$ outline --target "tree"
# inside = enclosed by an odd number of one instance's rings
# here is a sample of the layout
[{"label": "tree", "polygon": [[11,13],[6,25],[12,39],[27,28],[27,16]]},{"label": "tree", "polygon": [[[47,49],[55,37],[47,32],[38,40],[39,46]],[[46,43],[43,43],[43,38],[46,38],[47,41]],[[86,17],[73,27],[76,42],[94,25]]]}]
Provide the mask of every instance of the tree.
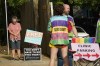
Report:
[{"label": "tree", "polygon": [[[90,9],[98,10],[100,7],[100,0],[68,0],[69,3],[75,5],[82,7],[88,7]],[[98,6],[98,7],[97,8],[97,6]]]},{"label": "tree", "polygon": [[18,6],[22,5],[28,1],[30,0],[8,0],[6,1],[10,4],[8,5],[11,6],[15,8],[20,7]]},{"label": "tree", "polygon": [[92,11],[97,12],[100,10],[100,0],[50,0],[54,2],[54,4],[58,2],[62,2],[67,3],[71,6],[71,10],[70,14],[73,15],[73,6],[77,6],[83,9],[85,8],[88,9],[88,10],[94,12]]},{"label": "tree", "polygon": [[[10,9],[10,13],[11,11],[13,15],[17,15],[19,12],[20,14],[21,9],[20,11],[20,7],[24,4],[30,0],[7,0],[8,12]],[[18,15],[18,16],[19,16],[20,15]]]}]

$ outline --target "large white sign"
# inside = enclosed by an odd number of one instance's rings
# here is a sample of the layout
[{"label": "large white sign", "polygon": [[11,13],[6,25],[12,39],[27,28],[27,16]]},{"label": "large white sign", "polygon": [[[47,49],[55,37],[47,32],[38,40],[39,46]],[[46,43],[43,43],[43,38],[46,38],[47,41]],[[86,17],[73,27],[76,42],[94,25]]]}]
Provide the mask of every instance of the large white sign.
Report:
[{"label": "large white sign", "polygon": [[100,58],[100,54],[99,45],[96,43],[87,43],[83,44],[73,43],[70,45],[72,46],[72,50],[76,51],[77,52],[73,54],[73,58],[75,62],[76,61],[80,59],[81,58],[83,58],[87,60],[94,61],[99,58]]},{"label": "large white sign", "polygon": [[27,42],[33,44],[41,45],[43,34],[43,33],[31,30],[28,30],[27,28],[25,38],[24,42]]}]

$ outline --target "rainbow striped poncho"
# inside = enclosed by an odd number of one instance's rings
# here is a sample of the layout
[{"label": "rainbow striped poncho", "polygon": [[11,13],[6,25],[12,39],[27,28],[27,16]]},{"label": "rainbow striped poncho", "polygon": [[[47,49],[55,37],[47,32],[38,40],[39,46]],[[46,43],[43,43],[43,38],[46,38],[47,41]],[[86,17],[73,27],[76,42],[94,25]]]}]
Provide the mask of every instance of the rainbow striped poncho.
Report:
[{"label": "rainbow striped poncho", "polygon": [[55,45],[65,45],[69,44],[68,31],[68,19],[64,16],[54,16],[50,18],[48,25],[48,31],[52,32],[51,33],[51,37],[50,44]]}]

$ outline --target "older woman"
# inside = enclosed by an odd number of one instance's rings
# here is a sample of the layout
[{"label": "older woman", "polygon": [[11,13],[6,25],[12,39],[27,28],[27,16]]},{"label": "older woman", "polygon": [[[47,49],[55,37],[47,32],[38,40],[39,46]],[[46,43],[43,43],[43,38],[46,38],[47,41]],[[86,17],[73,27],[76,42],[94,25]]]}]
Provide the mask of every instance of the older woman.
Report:
[{"label": "older woman", "polygon": [[21,26],[19,22],[18,24],[18,20],[16,16],[13,16],[12,19],[12,21],[9,25],[8,29],[10,34],[10,38],[12,51],[12,55],[14,60],[16,60],[15,55],[16,54],[15,51],[16,49],[18,54],[18,58],[19,60],[21,55],[20,52],[20,45],[21,35],[20,37]]}]

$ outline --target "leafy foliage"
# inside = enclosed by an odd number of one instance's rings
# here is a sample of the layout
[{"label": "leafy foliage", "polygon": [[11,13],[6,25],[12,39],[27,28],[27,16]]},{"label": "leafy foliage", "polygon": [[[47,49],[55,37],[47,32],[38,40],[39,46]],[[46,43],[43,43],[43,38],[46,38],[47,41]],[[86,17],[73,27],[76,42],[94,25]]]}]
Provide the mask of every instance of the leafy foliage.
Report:
[{"label": "leafy foliage", "polygon": [[7,5],[10,9],[12,12],[12,14],[17,15],[19,12],[20,14],[20,6],[24,4],[29,1],[31,0],[7,0]]},{"label": "leafy foliage", "polygon": [[9,6],[16,7],[17,7],[27,2],[28,1],[30,0],[7,0],[7,1],[9,4]]},{"label": "leafy foliage", "polygon": [[[90,9],[91,9],[95,10],[93,9],[97,10],[100,9],[100,0],[68,0],[68,3],[74,5],[75,6],[86,7]],[[60,2],[64,2],[64,0],[51,0],[55,3]]]},{"label": "leafy foliage", "polygon": [[99,4],[100,6],[100,0],[68,0],[69,3],[74,5],[87,7],[87,6],[92,9],[98,8],[97,7]]}]

